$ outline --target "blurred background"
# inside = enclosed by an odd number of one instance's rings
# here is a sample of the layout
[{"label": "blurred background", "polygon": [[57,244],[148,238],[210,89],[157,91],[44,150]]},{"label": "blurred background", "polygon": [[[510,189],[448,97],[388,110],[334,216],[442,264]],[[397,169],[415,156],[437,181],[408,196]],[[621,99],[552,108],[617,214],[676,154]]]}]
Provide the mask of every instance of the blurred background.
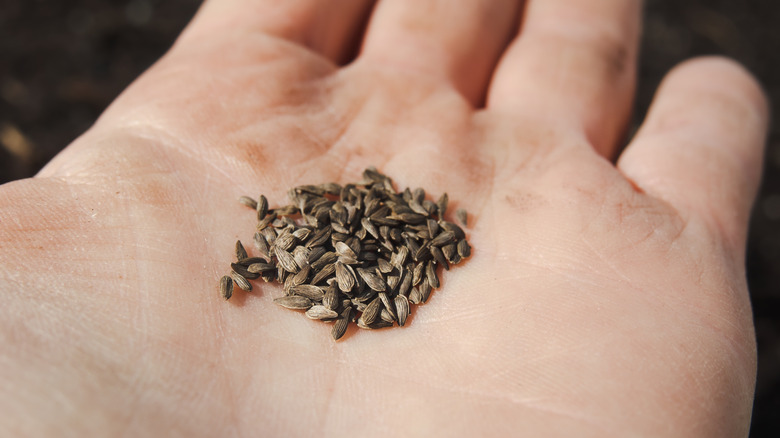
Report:
[{"label": "blurred background", "polygon": [[[0,0],[0,183],[31,176],[55,154],[90,126],[107,105],[135,78],[165,52],[198,8],[199,0],[72,0],[65,2],[46,0]],[[762,81],[773,102],[780,96],[780,9],[778,0],[647,0],[639,84],[633,128],[638,126],[664,73],[678,62],[695,55],[722,54],[738,59]],[[749,238],[747,264],[759,349],[759,368],[751,437],[779,437],[780,432],[780,137],[775,112],[767,149],[763,184],[754,211]]]}]

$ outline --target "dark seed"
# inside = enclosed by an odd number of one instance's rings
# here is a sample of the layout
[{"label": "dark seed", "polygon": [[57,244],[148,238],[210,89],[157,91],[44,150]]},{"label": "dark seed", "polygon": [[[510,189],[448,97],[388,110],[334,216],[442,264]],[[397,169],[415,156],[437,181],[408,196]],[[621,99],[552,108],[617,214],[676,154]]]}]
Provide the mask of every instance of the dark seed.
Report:
[{"label": "dark seed", "polygon": [[231,298],[233,290],[233,282],[230,276],[223,276],[220,281],[220,289],[221,295],[223,299],[228,300]]},{"label": "dark seed", "polygon": [[321,301],[324,297],[324,292],[320,287],[312,285],[306,284],[298,285],[290,287],[290,292],[294,295],[303,296],[313,301]]},{"label": "dark seed", "polygon": [[409,314],[409,301],[405,295],[399,295],[394,298],[394,304],[396,309],[399,326],[404,326],[407,318]]},{"label": "dark seed", "polygon": [[235,251],[236,257],[239,262],[248,257],[247,253],[243,245],[240,241],[241,240],[237,240],[236,243],[235,247]]},{"label": "dark seed", "polygon": [[247,291],[251,291],[252,287],[246,278],[239,274],[234,271],[232,271],[230,275],[234,283],[238,286],[243,290]]},{"label": "dark seed", "polygon": [[291,295],[274,299],[274,303],[281,306],[289,309],[300,310],[307,310],[312,307],[313,304],[311,300],[307,298],[302,296]]}]

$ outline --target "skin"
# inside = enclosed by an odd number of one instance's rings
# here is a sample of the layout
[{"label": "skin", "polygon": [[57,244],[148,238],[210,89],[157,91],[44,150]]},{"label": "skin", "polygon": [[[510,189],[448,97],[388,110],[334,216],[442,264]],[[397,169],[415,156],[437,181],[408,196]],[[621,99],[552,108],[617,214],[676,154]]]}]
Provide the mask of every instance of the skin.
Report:
[{"label": "skin", "polygon": [[[754,333],[743,264],[747,218],[758,183],[767,121],[767,101],[753,78],[732,61],[716,58],[693,59],[675,68],[662,83],[646,120],[625,150],[618,154],[632,104],[641,7],[640,2],[555,0],[450,2],[427,0],[367,1],[345,1],[336,8],[314,0],[284,1],[208,1],[168,54],[126,90],[91,128],[33,178],[0,186],[0,286],[6,295],[0,310],[0,428],[6,436],[379,436],[747,436],[757,366]],[[272,304],[281,288],[259,282],[252,293],[237,292],[227,304],[217,293],[218,278],[227,271],[236,238],[250,244],[255,216],[236,201],[239,196],[265,194],[273,206],[286,202],[285,189],[296,184],[356,181],[370,164],[394,178],[398,188],[424,186],[431,197],[448,191],[452,208],[468,208],[473,257],[442,276],[442,286],[424,306],[415,307],[405,328],[367,332],[352,328],[340,342],[331,342],[329,327]]]}]

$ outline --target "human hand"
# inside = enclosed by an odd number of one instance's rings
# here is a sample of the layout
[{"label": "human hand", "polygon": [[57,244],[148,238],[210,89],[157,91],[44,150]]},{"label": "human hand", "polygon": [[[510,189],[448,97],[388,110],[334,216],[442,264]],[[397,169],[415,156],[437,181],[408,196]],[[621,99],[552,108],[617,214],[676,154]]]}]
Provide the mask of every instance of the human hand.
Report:
[{"label": "human hand", "polygon": [[[635,1],[530,0],[523,14],[521,2],[384,1],[375,8],[358,58],[345,67],[372,2],[352,0],[333,7],[317,1],[283,2],[226,0],[208,2],[167,56],[122,94],[95,125],[34,178],[0,187],[0,283],[7,294],[1,312],[0,428],[11,435],[83,435],[292,436],[355,434],[410,436],[554,436],[722,436],[747,434],[755,372],[755,344],[743,266],[746,220],[758,181],[767,110],[761,90],[741,68],[721,59],[697,59],[675,69],[661,87],[646,122],[627,149],[612,163],[630,115],[641,4]],[[285,189],[296,184],[355,181],[367,165],[375,165],[403,187],[420,186],[435,194],[445,191],[471,214],[472,259],[443,276],[443,284],[402,329],[352,333],[338,343],[331,342],[328,325],[312,323],[271,303],[279,288],[265,284],[224,304],[216,289],[236,239],[251,240],[253,216],[236,202],[239,195],[265,193],[273,205],[285,202]],[[522,15],[522,30],[514,39],[514,26]]]}]

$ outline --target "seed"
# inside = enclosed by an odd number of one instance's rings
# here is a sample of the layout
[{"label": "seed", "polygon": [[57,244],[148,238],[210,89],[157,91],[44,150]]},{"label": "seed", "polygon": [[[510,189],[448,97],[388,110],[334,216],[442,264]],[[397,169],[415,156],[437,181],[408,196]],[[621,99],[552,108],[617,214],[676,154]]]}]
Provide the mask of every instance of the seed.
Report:
[{"label": "seed", "polygon": [[307,310],[312,307],[313,304],[311,300],[305,297],[292,295],[274,299],[274,303],[281,306],[289,309],[300,310]]},{"label": "seed", "polygon": [[292,282],[293,286],[301,285],[305,283],[308,279],[311,269],[309,265],[306,265],[296,274],[291,278],[293,278]]},{"label": "seed", "polygon": [[[266,228],[275,221],[277,217],[277,212],[272,212],[274,213],[267,214],[259,223],[258,221],[257,228],[258,230],[262,230]],[[271,243],[270,240],[269,243]]]},{"label": "seed", "polygon": [[439,288],[439,281],[434,264],[431,262],[426,263],[426,264],[426,277],[428,284],[430,284],[432,288]]},{"label": "seed", "polygon": [[396,317],[392,302],[388,296],[385,292],[381,292],[377,294],[384,307],[392,316],[392,318],[394,321]]},{"label": "seed", "polygon": [[432,288],[427,279],[423,280],[419,288],[420,299],[422,303],[425,303],[429,297],[432,290]]},{"label": "seed", "polygon": [[232,270],[239,274],[247,279],[254,279],[259,278],[260,274],[256,273],[249,272],[247,267],[241,264],[235,263],[231,263]]},{"label": "seed", "polygon": [[335,262],[335,270],[336,276],[338,283],[339,289],[344,292],[350,292],[355,285],[356,279],[355,274],[351,267],[340,262]]},{"label": "seed", "polygon": [[394,298],[394,303],[396,308],[399,326],[404,326],[407,318],[409,314],[409,301],[405,295],[399,295]]},{"label": "seed", "polygon": [[463,258],[467,258],[470,256],[471,252],[471,248],[467,241],[465,239],[461,239],[458,243],[457,248],[457,254]]},{"label": "seed", "polygon": [[443,266],[444,270],[449,270],[449,264],[441,248],[435,246],[431,246],[430,250],[433,257],[437,264]]},{"label": "seed", "polygon": [[387,322],[391,324],[395,321],[395,320],[392,314],[386,309],[382,309],[380,312],[380,320]]},{"label": "seed", "polygon": [[268,212],[268,202],[265,196],[261,194],[258,199],[259,200],[255,203],[255,207],[257,214],[257,218],[259,222],[264,219]]},{"label": "seed", "polygon": [[241,275],[234,271],[231,271],[230,275],[234,283],[238,286],[243,290],[248,291],[252,291],[252,286],[245,277]]},{"label": "seed", "polygon": [[447,260],[451,263],[455,263],[454,258],[457,254],[456,244],[449,244],[442,247],[441,248],[442,252]]},{"label": "seed", "polygon": [[294,295],[303,296],[313,301],[321,301],[324,297],[324,292],[320,287],[308,284],[303,284],[299,285],[295,285],[290,288],[290,292]]},{"label": "seed", "polygon": [[236,243],[235,247],[235,251],[236,257],[239,262],[248,257],[248,255],[243,245],[240,241],[241,240],[237,240]]},{"label": "seed", "polygon": [[228,300],[231,298],[233,290],[233,282],[230,276],[223,276],[220,281],[220,289],[221,295],[223,299]]},{"label": "seed", "polygon": [[240,203],[244,205],[253,209],[257,209],[257,202],[253,199],[251,197],[245,196],[241,196],[238,200]]},{"label": "seed", "polygon": [[423,262],[418,262],[414,267],[412,280],[412,284],[413,286],[417,286],[421,281],[423,277],[425,265]]},{"label": "seed", "polygon": [[274,251],[281,268],[288,272],[293,273],[297,273],[300,269],[296,263],[292,255],[288,252],[278,247],[276,247]]},{"label": "seed", "polygon": [[409,301],[413,304],[420,304],[422,301],[419,289],[418,287],[414,287],[409,295]]},{"label": "seed", "polygon": [[441,196],[437,202],[437,205],[438,215],[440,219],[444,219],[443,218],[447,209],[448,203],[448,196],[446,192],[441,195]]},{"label": "seed", "polygon": [[456,217],[460,223],[464,226],[467,226],[467,213],[465,209],[461,208],[460,208],[456,210]]},{"label": "seed", "polygon": [[345,333],[351,318],[352,307],[346,306],[342,312],[339,318],[334,325],[331,331],[331,334],[334,340],[340,339]]},{"label": "seed", "polygon": [[277,268],[273,265],[268,263],[254,263],[250,265],[249,265],[247,269],[249,273],[262,273],[268,271],[272,271],[276,269]]},{"label": "seed", "polygon": [[363,279],[370,288],[376,291],[384,291],[388,288],[382,277],[368,270],[362,268],[358,268],[357,272]]},{"label": "seed", "polygon": [[439,234],[431,241],[431,245],[440,247],[454,242],[456,241],[455,233],[451,231],[446,231]]},{"label": "seed", "polygon": [[387,274],[385,273],[389,273],[395,268],[385,259],[381,259],[381,258],[377,260],[377,265],[380,271],[381,272]]},{"label": "seed", "polygon": [[297,239],[292,234],[286,233],[281,234],[283,235],[278,236],[275,242],[275,247],[280,248],[286,251],[290,251],[296,243]]},{"label": "seed", "polygon": [[334,274],[335,270],[335,263],[327,265],[317,272],[310,283],[317,285],[316,284],[320,283],[327,278]]},{"label": "seed", "polygon": [[400,285],[398,288],[398,294],[404,296],[408,295],[411,287],[412,281],[412,274],[408,269],[404,269],[401,274],[401,278]]},{"label": "seed", "polygon": [[360,319],[366,324],[372,324],[379,316],[380,311],[382,303],[378,296],[371,301],[365,309]]},{"label": "seed", "polygon": [[339,302],[338,297],[338,291],[334,284],[327,286],[325,294],[323,298],[323,305],[332,310],[336,310],[338,306]]},{"label": "seed", "polygon": [[322,305],[314,305],[305,312],[306,316],[312,319],[318,320],[331,319],[338,317],[339,315],[338,313]]}]

